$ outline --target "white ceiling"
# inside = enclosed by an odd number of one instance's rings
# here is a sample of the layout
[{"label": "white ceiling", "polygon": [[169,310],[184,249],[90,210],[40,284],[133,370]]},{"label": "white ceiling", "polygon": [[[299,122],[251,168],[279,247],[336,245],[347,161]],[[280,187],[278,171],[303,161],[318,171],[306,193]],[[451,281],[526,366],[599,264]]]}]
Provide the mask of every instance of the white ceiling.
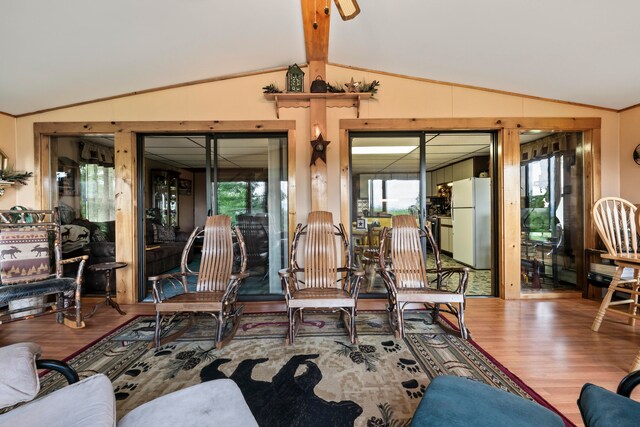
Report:
[{"label": "white ceiling", "polygon": [[[0,111],[18,114],[163,86],[305,62],[300,0],[249,0],[237,1],[203,0],[5,0],[0,3]],[[344,23],[336,12],[332,15],[329,62],[420,77],[618,109],[640,103],[640,52],[636,46],[640,36],[640,2],[633,0],[602,1],[590,0],[456,0],[360,0],[362,14]]]},{"label": "white ceiling", "polygon": [[[144,143],[145,149],[145,158],[154,160],[173,167],[187,169],[193,168],[200,169],[206,168],[206,140],[204,136],[147,136]],[[225,139],[219,138],[218,143],[218,168],[237,169],[257,168],[266,169],[268,165],[269,139],[265,138],[239,138]],[[211,164],[213,165],[215,161],[212,155]]]},{"label": "white ceiling", "polygon": [[305,53],[300,1],[295,0],[279,1],[251,0],[233,1],[211,0],[4,0],[0,2],[0,111],[17,114],[136,91],[226,75],[270,68],[305,61]]},{"label": "white ceiling", "polygon": [[[366,147],[385,146],[414,146],[414,150],[406,154],[352,154],[352,166],[354,174],[418,173],[419,169],[419,137],[354,137],[352,141],[352,146]],[[425,138],[426,142],[425,157],[427,171],[432,171],[468,158],[479,156],[486,156],[490,155],[491,134],[487,133],[428,133]]]}]

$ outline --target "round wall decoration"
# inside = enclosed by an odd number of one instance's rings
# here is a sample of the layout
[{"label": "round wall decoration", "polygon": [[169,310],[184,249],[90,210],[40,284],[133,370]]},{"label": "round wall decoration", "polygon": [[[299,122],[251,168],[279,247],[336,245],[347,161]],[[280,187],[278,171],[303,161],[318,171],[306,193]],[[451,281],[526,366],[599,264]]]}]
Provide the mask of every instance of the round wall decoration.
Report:
[{"label": "round wall decoration", "polygon": [[640,143],[635,149],[633,153],[633,158],[636,163],[640,165]]}]

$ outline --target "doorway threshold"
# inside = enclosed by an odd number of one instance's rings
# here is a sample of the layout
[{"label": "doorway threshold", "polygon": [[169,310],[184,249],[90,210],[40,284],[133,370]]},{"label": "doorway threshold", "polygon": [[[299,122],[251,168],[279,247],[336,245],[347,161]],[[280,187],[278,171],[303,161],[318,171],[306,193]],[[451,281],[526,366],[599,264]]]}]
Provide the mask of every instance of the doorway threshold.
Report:
[{"label": "doorway threshold", "polygon": [[537,289],[535,290],[529,289],[521,291],[521,299],[565,299],[582,298],[582,291],[574,289],[561,290],[543,289]]}]

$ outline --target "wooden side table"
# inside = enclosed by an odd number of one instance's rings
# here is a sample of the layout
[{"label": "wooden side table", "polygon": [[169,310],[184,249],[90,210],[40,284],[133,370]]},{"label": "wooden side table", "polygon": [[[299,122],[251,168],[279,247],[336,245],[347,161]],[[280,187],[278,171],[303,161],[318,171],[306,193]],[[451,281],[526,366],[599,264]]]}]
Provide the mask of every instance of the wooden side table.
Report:
[{"label": "wooden side table", "polygon": [[86,320],[94,315],[100,305],[104,304],[112,307],[117,310],[119,314],[123,315],[127,314],[121,310],[118,304],[111,296],[111,274],[114,270],[126,267],[129,264],[122,262],[108,262],[91,265],[87,269],[97,272],[104,272],[106,281],[105,294],[105,302],[97,304],[89,315],[85,316]]}]

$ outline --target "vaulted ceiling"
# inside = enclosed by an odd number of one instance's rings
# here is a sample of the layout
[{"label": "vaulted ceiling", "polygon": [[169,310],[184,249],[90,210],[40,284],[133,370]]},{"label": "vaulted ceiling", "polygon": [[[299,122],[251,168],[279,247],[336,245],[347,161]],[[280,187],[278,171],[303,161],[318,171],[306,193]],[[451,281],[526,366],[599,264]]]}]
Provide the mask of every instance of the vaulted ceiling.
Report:
[{"label": "vaulted ceiling", "polygon": [[[253,0],[231,1],[207,0],[63,0],[0,1],[0,110],[14,115],[131,92],[245,72],[276,68],[306,61],[300,0]],[[360,0],[361,14],[351,21],[343,22],[333,7],[328,62],[418,77],[617,109],[640,103],[640,54],[636,44],[640,37],[640,2],[629,0],[611,2],[563,0],[456,0]]]}]

